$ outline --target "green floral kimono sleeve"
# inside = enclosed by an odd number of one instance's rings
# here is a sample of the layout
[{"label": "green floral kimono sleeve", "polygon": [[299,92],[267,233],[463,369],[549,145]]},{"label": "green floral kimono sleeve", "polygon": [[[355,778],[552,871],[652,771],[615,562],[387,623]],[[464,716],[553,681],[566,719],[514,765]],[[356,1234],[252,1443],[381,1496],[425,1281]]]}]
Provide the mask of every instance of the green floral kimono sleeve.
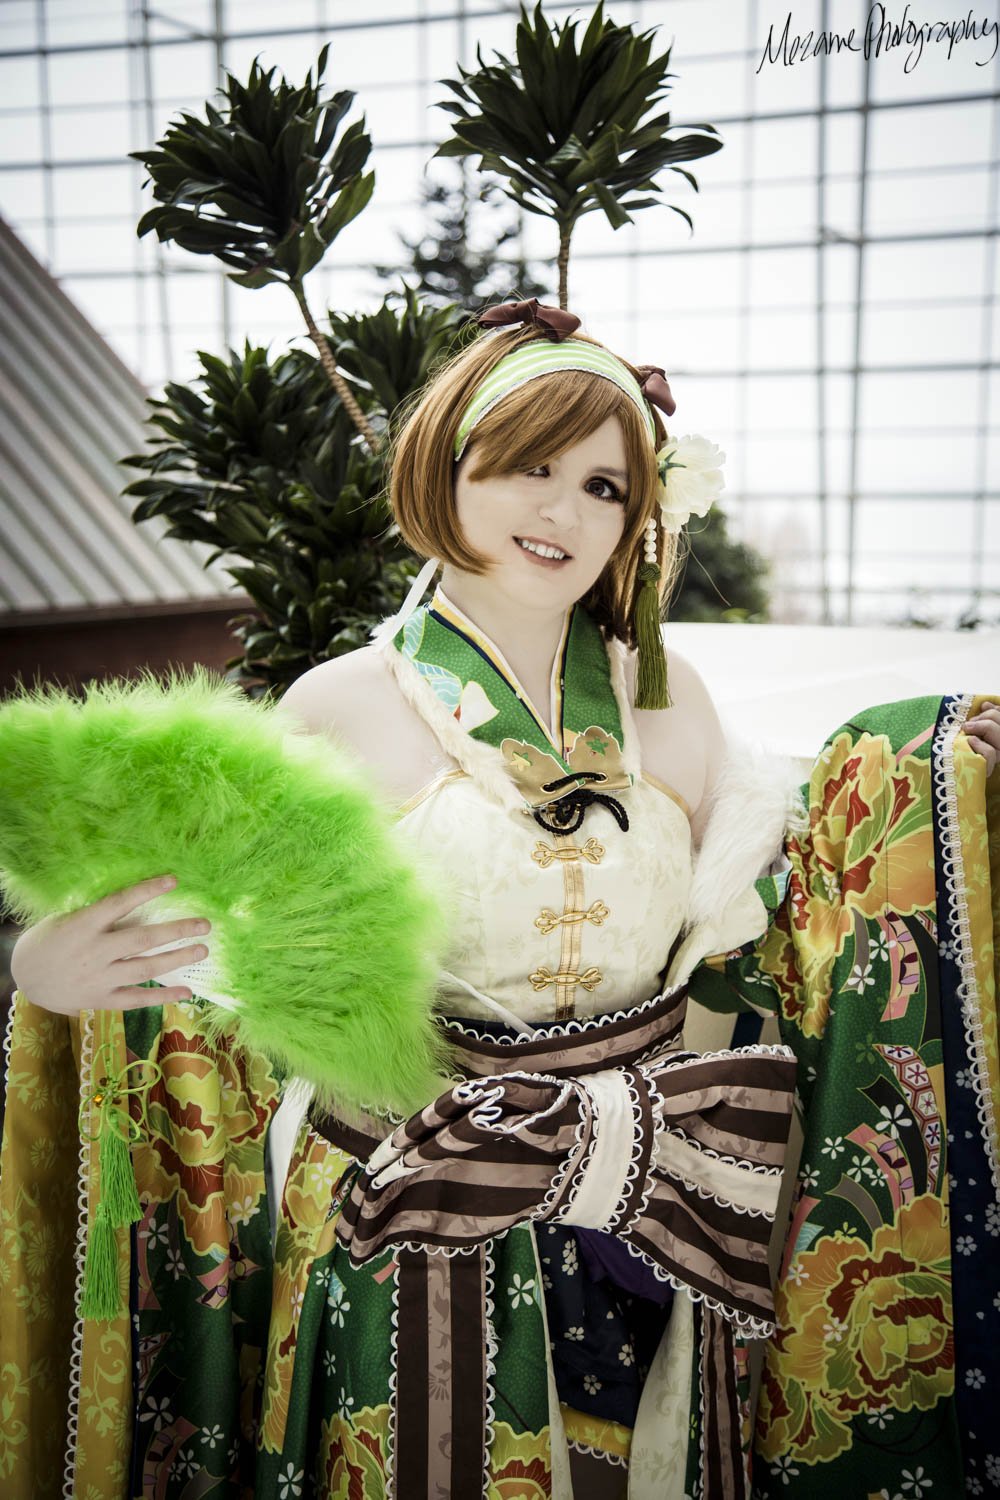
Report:
[{"label": "green floral kimono sleeve", "polygon": [[758,941],[704,962],[691,977],[691,997],[710,1009],[775,1014],[782,1042],[794,1049],[803,1142],[776,1292],[777,1331],[767,1347],[756,1420],[753,1494],[761,1497],[983,1494],[1000,1478],[1000,1444],[979,1393],[997,1389],[997,1352],[984,1335],[1000,1304],[995,1249],[998,1232],[996,959],[1000,914],[1000,781],[960,736],[961,726],[986,695],[909,700],[867,710],[833,732],[817,758],[804,791],[810,831],[786,838],[787,872],[757,883],[771,921]]}]

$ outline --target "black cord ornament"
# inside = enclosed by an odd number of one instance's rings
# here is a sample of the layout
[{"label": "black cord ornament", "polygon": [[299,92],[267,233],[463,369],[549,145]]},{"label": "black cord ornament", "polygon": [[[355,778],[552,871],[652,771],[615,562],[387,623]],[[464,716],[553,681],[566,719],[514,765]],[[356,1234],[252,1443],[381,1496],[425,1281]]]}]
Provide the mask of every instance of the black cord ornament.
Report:
[{"label": "black cord ornament", "polygon": [[[576,832],[582,825],[586,810],[589,806],[600,804],[606,806],[612,813],[622,831],[629,831],[629,821],[627,812],[620,802],[609,795],[592,790],[586,787],[578,786],[575,790],[564,797],[533,810],[533,816],[540,826],[550,833],[565,834]],[[548,792],[555,791],[570,783],[584,778],[601,783],[608,778],[601,772],[577,772],[542,785],[542,790]]]}]

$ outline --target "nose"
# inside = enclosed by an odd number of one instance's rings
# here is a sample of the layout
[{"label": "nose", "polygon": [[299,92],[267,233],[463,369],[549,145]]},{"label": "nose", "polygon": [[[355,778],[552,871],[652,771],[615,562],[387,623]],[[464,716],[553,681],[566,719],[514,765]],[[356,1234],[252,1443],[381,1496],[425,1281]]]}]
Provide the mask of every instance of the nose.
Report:
[{"label": "nose", "polygon": [[579,517],[579,497],[574,486],[567,483],[554,482],[548,486],[546,495],[539,507],[539,518],[560,529],[571,530],[577,525]]}]

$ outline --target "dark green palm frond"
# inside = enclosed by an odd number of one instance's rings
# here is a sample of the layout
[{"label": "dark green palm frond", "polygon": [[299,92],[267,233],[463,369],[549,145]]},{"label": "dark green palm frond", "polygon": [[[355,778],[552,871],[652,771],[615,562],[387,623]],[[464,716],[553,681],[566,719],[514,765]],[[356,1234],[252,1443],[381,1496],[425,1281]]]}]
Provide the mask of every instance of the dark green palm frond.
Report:
[{"label": "dark green palm frond", "polygon": [[299,282],[318,262],[334,239],[363,209],[372,195],[375,173],[363,171],[372,146],[362,117],[337,134],[355,96],[345,89],[321,100],[319,88],[329,48],[322,48],[314,82],[310,71],[302,88],[290,86],[283,78],[272,87],[274,68],[265,73],[255,59],[246,85],[227,73],[222,111],[207,102],[205,120],[184,112],[153,149],[128,153],[147,168],[157,204],[140,218],[137,235],[155,231],[161,242],[171,241],[196,254],[211,254],[235,269],[230,279],[253,289],[275,281]]},{"label": "dark green palm frond", "polygon": [[[657,112],[668,90],[670,49],[658,56],[652,55],[654,31],[637,32],[604,19],[602,1],[595,10],[578,45],[576,20],[549,23],[539,2],[532,18],[522,5],[513,59],[496,52],[491,64],[477,51],[477,70],[459,69],[459,80],[443,80],[455,97],[440,106],[452,115],[452,135],[436,154],[457,157],[478,155],[480,168],[498,174],[505,192],[524,210],[553,218],[565,235],[586,212],[603,211],[614,229],[630,222],[634,210],[665,202],[658,172],[715,152],[723,145],[713,125],[701,124],[685,127],[692,133],[670,140],[670,112]],[[693,175],[682,173],[696,190]]]}]

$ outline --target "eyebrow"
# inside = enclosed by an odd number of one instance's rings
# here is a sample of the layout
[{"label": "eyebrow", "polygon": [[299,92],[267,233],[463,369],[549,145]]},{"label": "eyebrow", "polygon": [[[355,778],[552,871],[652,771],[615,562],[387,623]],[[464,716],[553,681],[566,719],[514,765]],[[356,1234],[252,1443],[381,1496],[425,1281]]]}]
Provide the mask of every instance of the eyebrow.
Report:
[{"label": "eyebrow", "polygon": [[628,476],[626,471],[611,466],[600,464],[595,464],[594,468],[623,480],[627,482]]}]

